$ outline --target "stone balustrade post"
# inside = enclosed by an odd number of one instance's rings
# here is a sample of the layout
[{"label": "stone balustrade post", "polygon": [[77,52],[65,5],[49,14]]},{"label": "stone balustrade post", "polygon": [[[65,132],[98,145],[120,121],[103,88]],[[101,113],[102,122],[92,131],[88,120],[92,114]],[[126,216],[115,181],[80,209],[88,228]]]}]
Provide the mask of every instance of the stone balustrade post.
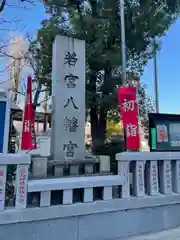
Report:
[{"label": "stone balustrade post", "polygon": [[51,202],[51,191],[42,191],[40,194],[40,207],[46,207],[50,206]]},{"label": "stone balustrade post", "polygon": [[26,208],[27,204],[27,188],[28,176],[28,172],[29,164],[27,162],[23,162],[25,163],[19,164],[17,165],[16,176],[16,199],[15,208],[18,209]]},{"label": "stone balustrade post", "polygon": [[145,163],[144,161],[135,161],[135,168],[133,168],[133,174],[132,172],[133,178],[133,183],[132,181],[133,188],[133,192],[135,196],[140,197],[144,197],[145,195],[145,190],[144,173],[144,169],[145,171],[144,167]]},{"label": "stone balustrade post", "polygon": [[171,194],[172,194],[172,176],[171,161],[169,160],[163,160],[162,162],[161,160],[159,172],[160,186],[160,192],[166,195]]},{"label": "stone balustrade post", "polygon": [[59,164],[59,165],[54,166],[54,176],[57,177],[63,177],[64,175],[64,165],[63,164]]},{"label": "stone balustrade post", "polygon": [[101,155],[100,158],[100,173],[110,173],[110,156]]},{"label": "stone balustrade post", "polygon": [[176,160],[172,161],[172,190],[176,193],[180,193],[180,160]]},{"label": "stone balustrade post", "polygon": [[5,200],[6,177],[7,170],[7,166],[10,165],[17,165],[16,176],[16,185],[15,189],[16,197],[15,208],[18,209],[26,208],[27,198],[27,188],[28,174],[28,170],[30,162],[30,156],[25,154],[1,154],[0,157],[0,210],[4,210]]},{"label": "stone balustrade post", "polygon": [[116,154],[116,159],[118,162],[118,175],[119,175],[123,177],[122,194],[122,198],[126,198],[130,197],[130,175],[129,162],[128,160],[124,160],[122,159],[120,154]]},{"label": "stone balustrade post", "polygon": [[5,203],[5,199],[6,183],[6,179],[7,169],[7,165],[0,165],[0,211],[3,211],[4,209]]},{"label": "stone balustrade post", "polygon": [[147,164],[147,190],[149,195],[154,196],[159,194],[159,190],[158,173],[158,165],[156,160],[152,161],[148,161]]},{"label": "stone balustrade post", "polygon": [[71,163],[70,166],[70,175],[79,175],[79,164],[77,163]]},{"label": "stone balustrade post", "polygon": [[94,171],[93,164],[89,163],[90,164],[85,164],[85,174],[93,174]]},{"label": "stone balustrade post", "polygon": [[84,191],[84,200],[83,201],[87,203],[88,202],[93,202],[93,188],[92,187],[90,188],[85,188]]},{"label": "stone balustrade post", "polygon": [[46,178],[47,176],[47,166],[48,158],[46,157],[41,157],[43,156],[36,157],[32,155],[32,174],[33,178]]},{"label": "stone balustrade post", "polygon": [[74,203],[73,202],[73,190],[71,189],[67,189],[63,191],[63,204],[66,205]]}]

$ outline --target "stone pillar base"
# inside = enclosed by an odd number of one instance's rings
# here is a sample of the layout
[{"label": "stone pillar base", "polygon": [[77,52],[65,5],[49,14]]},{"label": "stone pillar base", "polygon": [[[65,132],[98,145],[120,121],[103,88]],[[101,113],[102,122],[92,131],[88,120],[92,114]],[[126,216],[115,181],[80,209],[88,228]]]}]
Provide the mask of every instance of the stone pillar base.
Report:
[{"label": "stone pillar base", "polygon": [[48,159],[45,157],[35,157],[33,158],[32,159],[32,177],[37,178],[46,178],[47,176],[47,163]]},{"label": "stone pillar base", "polygon": [[79,164],[70,164],[70,175],[79,175]]},{"label": "stone pillar base", "polygon": [[93,168],[93,164],[85,164],[85,174],[92,174],[94,172]]},{"label": "stone pillar base", "polygon": [[62,165],[58,165],[54,167],[54,176],[57,177],[63,177],[64,175],[64,166]]},{"label": "stone pillar base", "polygon": [[110,173],[110,157],[108,156],[100,156],[100,173]]}]

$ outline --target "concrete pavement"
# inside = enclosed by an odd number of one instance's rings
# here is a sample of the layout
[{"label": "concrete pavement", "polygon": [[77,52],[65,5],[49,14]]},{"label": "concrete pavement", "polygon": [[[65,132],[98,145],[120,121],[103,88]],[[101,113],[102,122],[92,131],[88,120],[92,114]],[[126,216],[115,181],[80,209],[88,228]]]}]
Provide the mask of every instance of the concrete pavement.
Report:
[{"label": "concrete pavement", "polygon": [[160,232],[152,234],[150,234],[134,237],[127,238],[127,240],[180,240],[180,228],[175,228],[177,229],[173,229]]}]

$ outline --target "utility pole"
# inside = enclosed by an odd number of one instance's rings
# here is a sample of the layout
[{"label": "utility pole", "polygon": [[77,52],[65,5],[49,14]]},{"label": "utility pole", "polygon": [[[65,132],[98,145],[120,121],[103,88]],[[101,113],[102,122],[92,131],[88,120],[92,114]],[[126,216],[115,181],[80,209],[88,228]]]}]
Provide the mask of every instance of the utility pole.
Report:
[{"label": "utility pole", "polygon": [[156,113],[159,113],[159,103],[158,88],[158,74],[157,59],[157,54],[155,51],[154,56],[154,83],[155,97],[156,111]]},{"label": "utility pole", "polygon": [[125,28],[125,24],[124,7],[124,0],[120,0],[119,9],[120,15],[120,19],[121,35],[121,49],[122,53],[121,51],[122,57],[122,76],[123,84],[126,84],[126,43]]}]

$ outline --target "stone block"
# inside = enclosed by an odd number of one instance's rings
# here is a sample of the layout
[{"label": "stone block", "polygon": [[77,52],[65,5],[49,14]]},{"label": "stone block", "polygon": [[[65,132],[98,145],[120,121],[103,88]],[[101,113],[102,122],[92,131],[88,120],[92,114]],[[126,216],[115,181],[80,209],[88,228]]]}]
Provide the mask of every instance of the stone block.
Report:
[{"label": "stone block", "polygon": [[45,157],[37,157],[35,158],[36,157],[32,158],[32,176],[35,178],[46,178],[47,176],[47,163],[48,159]]},{"label": "stone block", "polygon": [[64,166],[62,165],[56,165],[54,168],[54,176],[57,177],[62,177],[64,174]]},{"label": "stone block", "polygon": [[100,156],[100,173],[109,173],[110,171],[110,157],[108,156],[102,156],[104,155]]},{"label": "stone block", "polygon": [[79,164],[70,164],[70,175],[79,175]]},{"label": "stone block", "polygon": [[85,174],[92,174],[94,170],[93,169],[93,164],[85,164]]}]

